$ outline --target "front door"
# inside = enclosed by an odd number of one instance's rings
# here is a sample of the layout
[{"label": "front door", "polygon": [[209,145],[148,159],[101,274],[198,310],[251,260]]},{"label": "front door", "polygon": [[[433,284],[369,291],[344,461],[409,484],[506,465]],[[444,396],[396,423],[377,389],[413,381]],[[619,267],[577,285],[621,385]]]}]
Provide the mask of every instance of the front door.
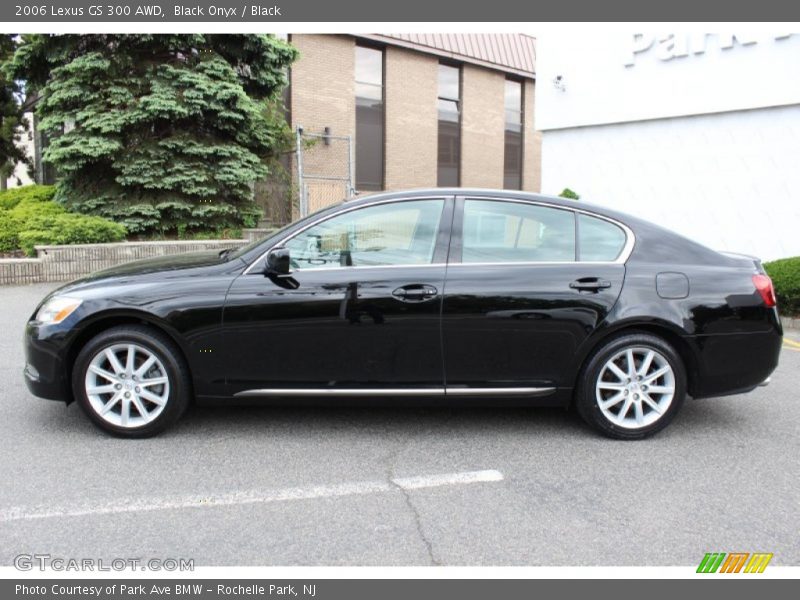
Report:
[{"label": "front door", "polygon": [[307,394],[381,390],[387,394],[440,393],[444,385],[440,330],[440,313],[453,200],[442,198],[428,198],[384,202],[344,211],[304,229],[280,245],[289,250],[293,272],[290,278],[278,279],[265,276],[258,265],[236,280],[229,291],[224,313],[229,389],[232,394],[255,395]]},{"label": "front door", "polygon": [[615,303],[622,287],[625,271],[624,264],[617,261],[626,243],[626,231],[611,222],[570,210],[535,203],[469,198],[458,200],[443,307],[443,343],[448,394],[473,394],[485,389],[495,392],[517,387],[522,395],[554,392],[559,387],[572,385],[574,357],[579,346],[601,323]]}]

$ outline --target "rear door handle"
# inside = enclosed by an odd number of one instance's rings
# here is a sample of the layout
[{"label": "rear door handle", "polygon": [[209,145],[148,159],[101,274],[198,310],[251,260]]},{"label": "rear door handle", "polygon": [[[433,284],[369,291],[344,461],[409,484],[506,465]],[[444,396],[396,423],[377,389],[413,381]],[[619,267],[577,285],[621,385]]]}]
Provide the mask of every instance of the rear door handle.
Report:
[{"label": "rear door handle", "polygon": [[433,286],[425,284],[410,284],[397,288],[391,294],[397,299],[404,302],[423,302],[435,298],[439,291]]},{"label": "rear door handle", "polygon": [[581,278],[570,283],[568,287],[581,291],[597,292],[603,289],[611,288],[611,282],[594,278],[586,277],[588,278]]}]

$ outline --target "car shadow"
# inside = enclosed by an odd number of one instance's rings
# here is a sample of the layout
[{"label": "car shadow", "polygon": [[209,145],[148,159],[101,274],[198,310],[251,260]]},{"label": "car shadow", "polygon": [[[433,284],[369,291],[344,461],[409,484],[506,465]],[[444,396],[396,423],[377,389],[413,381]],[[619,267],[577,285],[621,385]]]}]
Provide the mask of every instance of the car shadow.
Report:
[{"label": "car shadow", "polygon": [[[338,435],[371,437],[406,438],[424,433],[428,435],[482,436],[488,433],[564,439],[594,439],[612,443],[623,443],[605,438],[594,431],[582,421],[575,411],[557,407],[445,405],[407,405],[404,400],[392,401],[382,400],[376,404],[338,400],[334,406],[324,401],[295,401],[256,403],[250,405],[193,405],[178,423],[159,435],[159,439],[182,438],[261,440],[267,436],[274,439],[293,436],[330,438]],[[722,431],[735,434],[747,419],[747,411],[731,411],[731,398],[694,400],[688,399],[672,424],[650,440],[692,437]],[[68,407],[42,411],[42,428],[51,433],[108,437],[92,425],[75,403]]]},{"label": "car shadow", "polygon": [[[237,405],[193,406],[174,429],[176,435],[195,435],[199,432],[228,432],[239,436],[262,435],[265,431],[328,435],[339,433],[391,433],[400,436],[421,432],[448,432],[483,434],[487,431],[546,436],[605,439],[583,422],[575,410],[558,407],[465,405],[455,404],[432,406],[407,405],[406,400],[384,401],[372,405],[363,401],[337,401],[337,405],[330,405],[328,401],[292,402],[256,403],[250,406]],[[711,398],[699,400],[687,399],[672,424],[653,438],[692,436],[727,428],[732,432],[736,431],[746,416],[739,411],[731,411],[730,398],[717,399]]]},{"label": "car shadow", "polygon": [[291,406],[276,404],[256,406],[193,406],[174,430],[175,435],[196,435],[200,433],[229,433],[239,437],[262,436],[266,433],[312,436],[327,436],[359,434],[404,437],[423,432],[429,433],[484,434],[488,431],[522,431],[531,434],[559,431],[563,434],[593,435],[573,414],[561,408],[457,406],[406,406],[401,403],[366,407],[358,404],[352,405],[322,406],[311,403]]}]

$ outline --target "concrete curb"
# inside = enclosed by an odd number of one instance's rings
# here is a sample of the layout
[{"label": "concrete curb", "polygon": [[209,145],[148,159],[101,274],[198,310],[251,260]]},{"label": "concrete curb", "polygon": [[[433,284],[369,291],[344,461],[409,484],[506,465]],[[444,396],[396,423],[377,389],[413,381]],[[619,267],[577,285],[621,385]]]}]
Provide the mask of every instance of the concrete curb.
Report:
[{"label": "concrete curb", "polygon": [[129,242],[102,244],[91,244],[56,246],[36,246],[37,258],[0,259],[0,285],[14,285],[47,282],[68,281],[93,272],[135,260],[207,250],[218,250],[241,247],[248,242],[245,238],[236,240],[209,240],[154,242]]},{"label": "concrete curb", "polygon": [[59,246],[35,246],[37,258],[27,258],[0,259],[0,285],[14,285],[46,282],[67,281],[90,273],[134,260],[206,250],[217,250],[237,248],[267,236],[277,230],[273,228],[242,229],[243,239],[180,240],[112,243],[106,244],[82,244]]},{"label": "concrete curb", "polygon": [[784,329],[800,330],[800,317],[786,317],[782,316],[781,321]]}]

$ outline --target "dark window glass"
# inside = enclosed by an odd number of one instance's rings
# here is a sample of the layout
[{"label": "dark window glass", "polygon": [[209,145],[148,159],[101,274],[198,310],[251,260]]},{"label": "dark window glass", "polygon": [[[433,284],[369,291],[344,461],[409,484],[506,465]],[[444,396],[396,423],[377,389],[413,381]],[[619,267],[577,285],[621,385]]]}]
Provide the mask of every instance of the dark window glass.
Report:
[{"label": "dark window glass", "polygon": [[463,246],[462,262],[467,263],[498,262],[566,262],[575,260],[575,217],[572,211],[514,202],[467,200],[464,207]]},{"label": "dark window glass", "polygon": [[522,129],[523,117],[522,106],[522,83],[512,80],[506,80],[505,85],[505,138],[504,161],[504,189],[522,189]]},{"label": "dark window glass", "polygon": [[626,242],[626,235],[622,229],[616,225],[607,221],[586,215],[579,214],[579,252],[581,261],[613,261],[618,258]]},{"label": "dark window glass", "polygon": [[442,187],[452,187],[460,185],[460,68],[440,64],[438,74],[438,161],[437,184]]},{"label": "dark window glass", "polygon": [[356,117],[356,135],[355,142],[356,150],[355,165],[357,190],[383,190],[384,140],[383,61],[383,51],[376,49],[356,46],[355,67]]},{"label": "dark window glass", "polygon": [[410,265],[431,263],[444,202],[438,198],[434,200],[408,201],[377,205],[353,211],[329,219],[309,228],[287,242],[284,246],[289,249],[293,268],[300,269],[357,266]]}]

